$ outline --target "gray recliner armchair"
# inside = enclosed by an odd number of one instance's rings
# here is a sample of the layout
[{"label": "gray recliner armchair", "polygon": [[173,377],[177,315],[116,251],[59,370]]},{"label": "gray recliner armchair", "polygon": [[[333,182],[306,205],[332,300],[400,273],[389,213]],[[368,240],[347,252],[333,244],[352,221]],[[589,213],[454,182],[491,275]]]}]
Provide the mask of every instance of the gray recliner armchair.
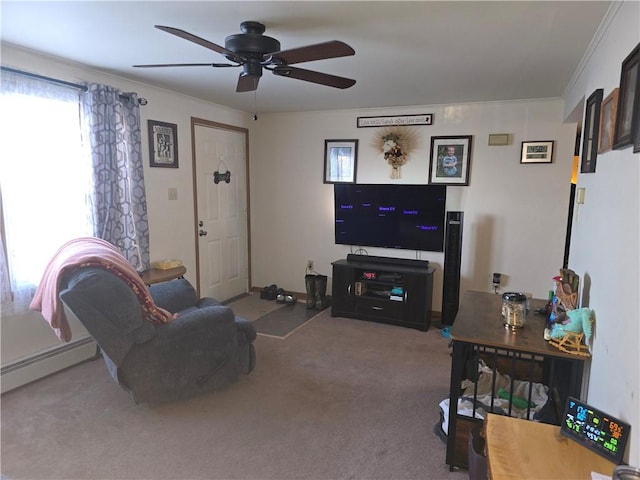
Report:
[{"label": "gray recliner armchair", "polygon": [[171,322],[158,326],[143,318],[138,298],[129,286],[117,276],[102,268],[86,267],[65,275],[60,286],[60,298],[67,311],[76,316],[99,345],[105,362],[112,377],[139,403],[155,403],[185,398],[222,388],[236,381],[241,373],[248,374],[255,368],[255,350],[253,345],[256,335],[254,327],[248,320],[235,316],[231,309],[210,298],[198,299],[195,290],[187,280],[179,279],[150,286],[149,291],[156,305],[180,316]]}]

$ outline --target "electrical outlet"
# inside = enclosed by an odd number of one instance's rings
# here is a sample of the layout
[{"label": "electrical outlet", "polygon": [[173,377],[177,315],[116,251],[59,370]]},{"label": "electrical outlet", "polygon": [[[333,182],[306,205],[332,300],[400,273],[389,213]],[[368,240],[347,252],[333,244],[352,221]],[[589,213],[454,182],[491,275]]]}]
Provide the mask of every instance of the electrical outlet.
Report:
[{"label": "electrical outlet", "polygon": [[314,269],[314,261],[312,260],[308,260],[307,262],[307,266],[306,268],[307,272],[312,272]]}]

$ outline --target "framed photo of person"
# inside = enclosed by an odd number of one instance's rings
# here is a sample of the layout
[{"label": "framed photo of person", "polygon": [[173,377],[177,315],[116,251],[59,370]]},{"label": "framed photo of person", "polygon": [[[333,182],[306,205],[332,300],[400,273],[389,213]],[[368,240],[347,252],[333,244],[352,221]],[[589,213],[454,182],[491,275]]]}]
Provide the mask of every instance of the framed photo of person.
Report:
[{"label": "framed photo of person", "polygon": [[148,120],[149,153],[150,157],[150,167],[178,168],[177,129],[177,125],[169,123],[152,120]]},{"label": "framed photo of person", "polygon": [[636,131],[637,124],[640,120],[640,44],[638,44],[622,63],[621,75],[618,98],[619,102],[616,114],[615,131],[614,136],[613,149],[621,149],[629,145],[634,144],[634,135]]},{"label": "framed photo of person", "polygon": [[325,140],[324,171],[324,183],[356,183],[357,156],[358,140],[353,138],[352,140]]},{"label": "framed photo of person", "polygon": [[457,186],[469,186],[472,143],[472,136],[449,136],[431,137],[431,145],[429,175],[429,183],[433,184]]},{"label": "framed photo of person", "polygon": [[600,112],[599,140],[598,153],[603,153],[612,149],[613,145],[613,140],[619,88],[615,88],[602,102]]}]

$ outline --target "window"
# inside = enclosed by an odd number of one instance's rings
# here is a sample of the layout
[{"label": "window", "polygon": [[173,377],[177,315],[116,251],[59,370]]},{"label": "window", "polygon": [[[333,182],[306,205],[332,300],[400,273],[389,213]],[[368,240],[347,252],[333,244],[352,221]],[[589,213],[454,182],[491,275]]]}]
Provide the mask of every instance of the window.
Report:
[{"label": "window", "polygon": [[16,314],[26,310],[47,263],[61,244],[73,238],[93,235],[91,195],[93,179],[90,155],[83,134],[83,113],[80,99],[81,91],[76,88],[59,85],[17,74],[3,72],[0,99],[0,129],[3,139],[0,160],[0,190],[2,210],[2,238],[6,259],[5,272],[10,280],[8,286],[2,281],[2,314]]}]

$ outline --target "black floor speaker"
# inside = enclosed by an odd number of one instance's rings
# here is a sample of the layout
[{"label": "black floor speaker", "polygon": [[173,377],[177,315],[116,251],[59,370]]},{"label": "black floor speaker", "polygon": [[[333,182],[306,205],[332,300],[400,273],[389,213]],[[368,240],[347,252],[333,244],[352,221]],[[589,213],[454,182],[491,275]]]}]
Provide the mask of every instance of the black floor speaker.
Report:
[{"label": "black floor speaker", "polygon": [[463,212],[457,211],[452,211],[446,213],[446,226],[444,256],[443,283],[442,313],[441,320],[442,326],[448,326],[453,324],[458,311],[460,292],[460,278],[462,246],[463,226]]}]

